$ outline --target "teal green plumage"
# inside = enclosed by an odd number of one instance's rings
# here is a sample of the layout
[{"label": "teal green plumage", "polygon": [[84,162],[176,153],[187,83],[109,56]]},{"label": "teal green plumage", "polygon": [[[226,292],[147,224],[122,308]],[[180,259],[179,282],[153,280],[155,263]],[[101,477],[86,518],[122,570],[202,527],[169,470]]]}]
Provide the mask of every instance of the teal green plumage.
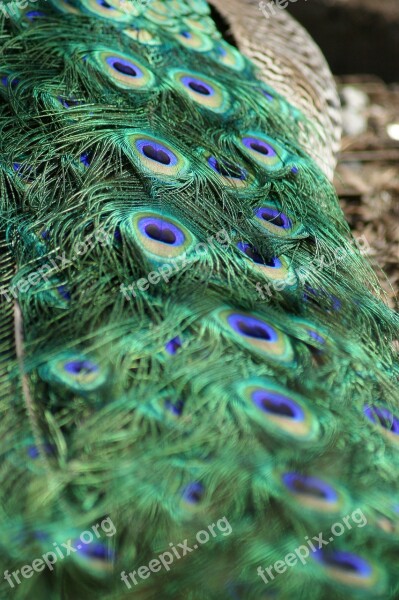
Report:
[{"label": "teal green plumage", "polygon": [[[398,316],[386,307],[372,270],[352,238],[328,178],[327,154],[307,145],[313,134],[320,141],[320,127],[309,112],[265,82],[252,62],[222,38],[203,0],[155,0],[151,3],[43,0],[2,18],[0,79],[1,301],[1,511],[0,570],[12,573],[109,516],[117,531],[58,561],[52,573],[48,568],[11,586],[5,577],[0,588],[4,598],[204,599],[313,598],[397,598],[398,509],[399,365],[393,342],[398,339]],[[360,509],[368,526],[352,526],[320,552],[265,584],[256,569],[276,563],[320,531],[328,536],[332,525]],[[121,578],[165,552],[225,517],[232,527],[171,566],[127,586]]]}]

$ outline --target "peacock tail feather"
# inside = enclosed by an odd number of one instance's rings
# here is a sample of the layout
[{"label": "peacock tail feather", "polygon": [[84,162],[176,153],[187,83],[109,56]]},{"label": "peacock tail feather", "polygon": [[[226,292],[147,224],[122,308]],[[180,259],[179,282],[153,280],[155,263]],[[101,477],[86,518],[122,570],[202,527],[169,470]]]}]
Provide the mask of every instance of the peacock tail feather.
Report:
[{"label": "peacock tail feather", "polygon": [[[315,600],[398,598],[397,563],[399,544],[398,442],[399,438],[398,360],[393,343],[399,338],[398,316],[389,310],[359,241],[352,238],[330,181],[339,132],[337,95],[323,57],[304,31],[282,11],[268,22],[253,1],[213,2],[212,10],[204,0],[40,0],[3,6],[1,18],[0,119],[1,260],[0,371],[1,431],[1,564],[8,575],[50,552],[58,559],[53,566],[2,580],[0,598],[35,599],[245,600],[303,598]],[[288,571],[263,580],[257,567],[273,565],[322,532],[328,540],[333,524],[359,512],[368,523],[353,521],[325,547],[317,547]],[[169,551],[174,564],[125,583],[121,577]],[[217,522],[219,534],[181,558],[171,552],[178,542],[190,542]],[[116,530],[77,548],[80,534],[110,518]],[[226,42],[220,23],[224,16],[238,45]],[[74,543],[74,551],[61,558],[61,542]]]}]

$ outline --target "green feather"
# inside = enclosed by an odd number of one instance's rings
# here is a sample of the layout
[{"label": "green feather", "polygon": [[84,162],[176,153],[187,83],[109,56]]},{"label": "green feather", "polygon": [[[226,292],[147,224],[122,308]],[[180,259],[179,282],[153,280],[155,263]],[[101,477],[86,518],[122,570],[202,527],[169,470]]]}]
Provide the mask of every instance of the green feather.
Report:
[{"label": "green feather", "polygon": [[[398,506],[399,363],[392,344],[399,334],[398,316],[388,309],[371,268],[351,236],[333,188],[303,143],[304,132],[319,134],[318,125],[295,99],[274,91],[272,68],[267,85],[249,59],[221,36],[203,0],[154,0],[148,3],[92,0],[40,0],[0,19],[2,62],[0,69],[0,270],[2,277],[0,325],[1,370],[0,383],[2,450],[0,519],[2,523],[1,564],[9,574],[71,540],[76,546],[82,533],[110,517],[116,530],[56,561],[55,567],[2,583],[5,597],[52,599],[60,598],[217,600],[303,597],[315,599],[397,598]],[[320,532],[329,537],[333,524],[361,511],[368,524],[353,523],[327,547],[264,584],[257,571],[280,560]],[[199,531],[208,531],[210,540],[167,567],[123,584],[121,572],[135,572],[186,539],[192,547]]]}]

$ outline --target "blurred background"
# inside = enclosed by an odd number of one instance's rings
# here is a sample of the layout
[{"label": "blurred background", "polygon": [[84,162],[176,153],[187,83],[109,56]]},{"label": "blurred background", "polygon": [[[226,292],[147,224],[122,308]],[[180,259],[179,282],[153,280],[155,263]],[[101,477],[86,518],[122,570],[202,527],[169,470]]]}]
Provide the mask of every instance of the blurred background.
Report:
[{"label": "blurred background", "polygon": [[364,235],[370,246],[370,259],[393,308],[398,309],[399,275],[399,0],[298,0],[290,3],[287,9],[306,28],[322,49],[337,80],[343,107],[343,139],[335,183],[344,211],[356,237]]}]

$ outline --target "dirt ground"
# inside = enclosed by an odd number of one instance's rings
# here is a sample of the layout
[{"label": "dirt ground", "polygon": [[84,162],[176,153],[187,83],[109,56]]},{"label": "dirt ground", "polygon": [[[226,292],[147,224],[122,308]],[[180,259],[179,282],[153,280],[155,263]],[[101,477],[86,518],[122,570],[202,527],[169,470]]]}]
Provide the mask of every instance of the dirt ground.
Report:
[{"label": "dirt ground", "polygon": [[342,205],[355,236],[365,235],[371,248],[370,256],[376,272],[388,296],[390,305],[398,310],[399,274],[399,0],[300,0],[290,4],[288,9],[304,26],[314,38],[324,53],[337,80],[344,104],[345,128],[335,183]]},{"label": "dirt ground", "polygon": [[[365,235],[370,247],[370,258],[377,274],[388,296],[391,306],[398,308],[399,275],[399,84],[387,86],[375,76],[352,76],[339,79],[339,88],[341,92],[349,88],[359,90],[367,101],[366,106],[357,109],[353,108],[353,116],[357,112],[364,121],[365,130],[356,134],[343,133],[342,148],[336,173],[335,184],[345,213],[355,236]],[[393,134],[397,139],[391,139]]]}]

